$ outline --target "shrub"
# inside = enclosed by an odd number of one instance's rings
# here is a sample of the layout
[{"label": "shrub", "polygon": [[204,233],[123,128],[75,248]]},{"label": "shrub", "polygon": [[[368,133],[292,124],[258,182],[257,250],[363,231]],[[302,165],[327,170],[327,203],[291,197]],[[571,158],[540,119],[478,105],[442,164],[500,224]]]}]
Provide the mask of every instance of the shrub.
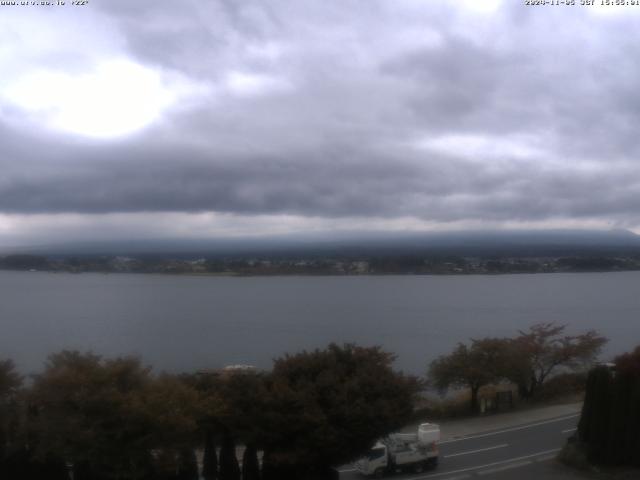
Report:
[{"label": "shrub", "polygon": [[560,398],[566,396],[584,393],[586,386],[587,373],[582,372],[576,373],[565,373],[554,376],[545,382],[538,390],[538,400],[546,401]]},{"label": "shrub", "polygon": [[585,445],[577,441],[569,441],[558,454],[558,460],[568,466],[581,470],[589,470],[591,466],[587,458]]}]

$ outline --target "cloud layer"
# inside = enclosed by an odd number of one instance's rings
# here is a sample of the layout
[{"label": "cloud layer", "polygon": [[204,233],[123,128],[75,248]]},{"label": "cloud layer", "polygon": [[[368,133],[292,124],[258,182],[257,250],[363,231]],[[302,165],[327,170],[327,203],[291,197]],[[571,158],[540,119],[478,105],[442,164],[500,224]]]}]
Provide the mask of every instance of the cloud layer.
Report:
[{"label": "cloud layer", "polygon": [[[0,237],[25,239],[36,222],[44,236],[55,217],[74,218],[68,234],[71,238],[83,228],[106,223],[124,237],[134,233],[130,218],[150,227],[170,224],[170,234],[187,232],[194,218],[211,223],[203,230],[212,235],[246,230],[247,222],[256,225],[251,233],[280,231],[284,217],[291,230],[315,228],[431,228],[449,225],[563,225],[640,227],[640,147],[636,132],[640,117],[638,42],[640,16],[631,11],[581,7],[531,8],[516,2],[486,2],[480,10],[475,2],[379,1],[232,2],[228,1],[163,3],[110,0],[73,10],[61,7],[44,13],[37,9],[4,7],[7,14],[0,22],[0,151]],[[114,61],[130,66],[113,82],[62,100],[50,78],[67,79],[62,85],[73,85]],[[102,135],[91,135],[90,125],[117,125],[123,128],[101,129]],[[71,112],[74,122],[55,122]]]}]

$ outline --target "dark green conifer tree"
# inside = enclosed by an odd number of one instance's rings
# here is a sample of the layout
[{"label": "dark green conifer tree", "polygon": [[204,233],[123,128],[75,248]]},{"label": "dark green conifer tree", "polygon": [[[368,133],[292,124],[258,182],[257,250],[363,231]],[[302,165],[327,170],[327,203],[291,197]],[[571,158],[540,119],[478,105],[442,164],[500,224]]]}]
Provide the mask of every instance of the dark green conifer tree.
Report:
[{"label": "dark green conifer tree", "polygon": [[177,476],[178,480],[199,480],[198,468],[196,455],[194,450],[190,448],[184,448],[179,452],[178,465],[178,472]]},{"label": "dark green conifer tree", "polygon": [[588,445],[587,451],[587,455],[590,462],[600,464],[606,462],[606,456],[608,437],[608,427],[610,422],[611,402],[610,394],[611,374],[607,368],[600,367],[593,370],[591,373],[594,377],[592,381],[591,401],[591,409],[590,416],[587,418],[589,435],[586,441]]},{"label": "dark green conifer tree", "polygon": [[606,449],[603,453],[603,463],[611,465],[620,465],[625,464],[629,460],[627,452],[626,439],[627,424],[630,412],[630,406],[629,400],[633,387],[633,380],[628,374],[620,373],[615,376],[610,383],[610,420],[607,433]]},{"label": "dark green conifer tree", "polygon": [[257,448],[252,444],[246,446],[243,456],[242,471],[242,480],[260,480],[260,469],[257,454]]},{"label": "dark green conifer tree", "polygon": [[588,377],[586,394],[581,417],[578,427],[578,440],[585,445],[588,460],[594,464],[617,466],[631,465],[640,466],[640,407],[640,346],[634,352],[619,356],[615,362],[615,368],[597,367],[591,370]]},{"label": "dark green conifer tree", "polygon": [[203,472],[202,472],[204,480],[218,480],[218,462],[214,434],[210,431],[205,432],[205,440],[203,462]]},{"label": "dark green conifer tree", "polygon": [[585,396],[583,403],[582,410],[578,425],[577,432],[578,438],[582,443],[587,443],[591,437],[592,433],[591,430],[592,422],[591,420],[594,414],[594,400],[597,377],[593,368],[588,374],[586,383]]},{"label": "dark green conifer tree", "polygon": [[240,470],[236,454],[235,442],[231,435],[225,434],[223,438],[220,454],[220,471],[219,480],[240,480]]},{"label": "dark green conifer tree", "polygon": [[640,371],[635,381],[633,389],[629,399],[630,407],[629,412],[627,433],[626,438],[627,454],[630,459],[630,464],[636,467],[640,467],[640,382]]}]

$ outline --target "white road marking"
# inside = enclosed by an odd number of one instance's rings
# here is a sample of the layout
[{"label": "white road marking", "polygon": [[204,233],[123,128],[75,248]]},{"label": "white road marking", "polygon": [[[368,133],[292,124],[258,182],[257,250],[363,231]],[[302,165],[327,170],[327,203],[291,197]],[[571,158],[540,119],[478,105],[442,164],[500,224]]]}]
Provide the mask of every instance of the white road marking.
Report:
[{"label": "white road marking", "polygon": [[482,452],[486,451],[500,448],[504,448],[508,446],[508,444],[500,444],[502,445],[498,445],[490,447],[474,450],[457,453],[454,454],[444,455],[444,458],[456,457],[459,456],[476,453]]},{"label": "white road marking", "polygon": [[356,471],[356,469],[355,468],[351,468],[349,469],[345,469],[337,470],[341,473],[344,473]]},{"label": "white road marking", "polygon": [[418,477],[411,477],[406,480],[419,480],[432,478],[459,473],[482,469],[499,465],[502,465],[514,462],[518,462],[523,460],[558,452],[561,449],[557,448],[555,449],[543,451],[532,454],[495,462],[479,466],[475,466],[451,471],[430,474]]},{"label": "white road marking", "polygon": [[439,445],[451,443],[461,441],[479,438],[496,435],[509,432],[521,430],[538,426],[562,421],[577,417],[581,414],[574,414],[568,416],[551,420],[510,428],[485,434],[473,435],[451,440],[442,441],[438,442]]},{"label": "white road marking", "polygon": [[498,467],[495,467],[487,470],[479,471],[477,475],[486,475],[503,471],[528,465],[532,463],[530,460],[523,461]]},{"label": "white road marking", "polygon": [[453,477],[449,477],[442,480],[462,480],[466,479],[471,478],[471,475],[467,474],[462,475]]},{"label": "white road marking", "polygon": [[577,428],[576,426],[575,428],[573,428],[564,430],[563,429],[561,433],[567,433],[572,432],[578,429]]},{"label": "white road marking", "polygon": [[555,459],[558,456],[554,454],[550,454],[552,455],[547,455],[539,457],[538,457],[534,460],[537,462],[543,462]]}]

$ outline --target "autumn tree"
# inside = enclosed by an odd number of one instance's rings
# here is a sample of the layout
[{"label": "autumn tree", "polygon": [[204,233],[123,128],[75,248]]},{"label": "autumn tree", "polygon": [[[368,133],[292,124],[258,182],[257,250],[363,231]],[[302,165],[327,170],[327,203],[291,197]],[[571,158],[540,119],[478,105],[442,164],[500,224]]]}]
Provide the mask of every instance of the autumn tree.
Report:
[{"label": "autumn tree", "polygon": [[353,460],[367,450],[377,439],[404,425],[412,414],[414,397],[420,387],[417,380],[392,370],[393,355],[383,351],[378,347],[366,348],[348,344],[341,346],[332,343],[326,349],[289,355],[276,359],[268,382],[267,401],[260,424],[259,444],[264,448],[263,469],[263,480],[275,478],[282,480],[293,478],[297,480],[333,477],[330,468]]},{"label": "autumn tree", "polygon": [[0,361],[0,460],[2,458],[8,443],[9,427],[10,418],[18,391],[22,384],[22,377],[16,372],[14,363],[10,360]]},{"label": "autumn tree", "polygon": [[22,377],[16,372],[14,363],[10,360],[0,361],[0,474],[5,469],[10,453],[10,446],[16,441],[15,422],[17,414],[17,407],[16,398],[19,390],[22,384]]},{"label": "autumn tree", "polygon": [[511,350],[507,339],[493,338],[473,339],[469,345],[461,343],[449,354],[440,356],[430,364],[428,375],[431,384],[443,392],[450,387],[457,387],[468,388],[471,394],[470,403],[470,411],[475,412],[479,411],[478,393],[482,386],[496,382],[501,379],[510,359]]},{"label": "autumn tree", "polygon": [[16,371],[12,360],[0,361],[0,478],[27,480],[46,478],[52,480],[68,480],[68,473],[65,463],[62,458],[50,455],[35,456],[33,446],[34,441],[28,427],[29,408],[25,399],[25,390],[21,389],[22,383],[22,378]]},{"label": "autumn tree", "polygon": [[198,444],[198,419],[201,414],[202,408],[198,394],[195,390],[173,375],[163,374],[152,379],[135,397],[135,401],[131,409],[131,416],[140,422],[141,429],[146,431],[146,443],[150,449],[156,452],[161,451],[167,454],[167,458],[174,458],[177,465],[177,474],[178,480],[197,480],[198,475],[194,449]]},{"label": "autumn tree", "polygon": [[5,401],[16,394],[16,393],[22,384],[22,377],[16,372],[15,365],[12,360],[7,359],[0,361],[0,401]]},{"label": "autumn tree", "polygon": [[75,479],[142,479],[155,469],[152,451],[169,454],[162,458],[174,458],[177,466],[180,460],[178,453],[189,445],[196,426],[197,394],[181,382],[169,376],[156,377],[135,358],[121,358],[106,360],[93,354],[64,351],[49,357],[44,373],[35,378],[31,400],[37,411],[35,422],[38,439],[37,445],[41,454],[54,454],[73,464]]},{"label": "autumn tree", "polygon": [[538,388],[554,373],[563,369],[574,369],[588,366],[594,362],[600,352],[602,347],[608,340],[593,330],[577,335],[565,335],[566,325],[559,325],[552,323],[539,323],[530,327],[528,331],[519,331],[520,335],[513,340],[512,349],[513,354],[507,377],[515,383],[518,387],[521,397],[530,398],[534,396]]}]

